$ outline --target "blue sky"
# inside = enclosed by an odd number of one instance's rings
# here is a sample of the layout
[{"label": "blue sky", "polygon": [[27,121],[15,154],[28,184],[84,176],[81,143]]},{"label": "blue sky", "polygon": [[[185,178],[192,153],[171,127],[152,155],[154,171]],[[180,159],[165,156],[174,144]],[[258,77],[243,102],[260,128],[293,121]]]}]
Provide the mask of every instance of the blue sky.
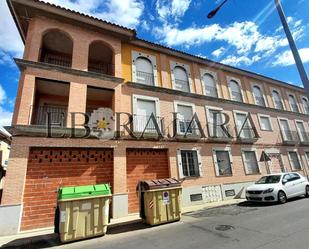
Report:
[{"label": "blue sky", "polygon": [[[244,0],[229,0],[216,17],[210,20],[206,18],[209,11],[218,5],[219,0],[95,0],[46,0],[46,1],[95,16],[125,26],[136,29],[138,37],[165,45],[196,55],[268,76],[300,86],[301,82],[291,54],[277,13],[275,9],[273,0],[248,1]],[[0,126],[10,124],[18,83],[19,71],[12,60],[13,57],[22,57],[23,45],[6,5],[6,1],[0,1],[0,119]],[[308,73],[309,71],[309,14],[309,1],[301,0],[281,0],[291,29]]]}]

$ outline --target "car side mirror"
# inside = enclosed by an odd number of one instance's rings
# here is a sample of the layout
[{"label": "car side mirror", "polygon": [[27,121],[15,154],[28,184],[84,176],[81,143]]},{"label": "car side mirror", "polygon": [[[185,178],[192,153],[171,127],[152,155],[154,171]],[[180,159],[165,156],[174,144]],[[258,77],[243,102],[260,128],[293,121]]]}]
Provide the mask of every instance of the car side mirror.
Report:
[{"label": "car side mirror", "polygon": [[286,184],[288,181],[289,180],[283,179],[282,182],[282,184]]}]

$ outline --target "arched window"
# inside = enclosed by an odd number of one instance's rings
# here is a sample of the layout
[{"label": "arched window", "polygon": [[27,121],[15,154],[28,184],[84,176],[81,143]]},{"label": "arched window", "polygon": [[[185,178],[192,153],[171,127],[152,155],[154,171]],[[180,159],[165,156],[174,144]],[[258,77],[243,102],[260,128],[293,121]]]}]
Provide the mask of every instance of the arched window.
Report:
[{"label": "arched window", "polygon": [[177,66],[176,66],[173,71],[175,80],[175,88],[176,90],[180,90],[186,92],[190,92],[190,89],[188,76],[186,71],[183,67]]},{"label": "arched window", "polygon": [[272,95],[274,103],[275,108],[283,110],[284,109],[280,94],[275,90],[273,90],[272,93]]},{"label": "arched window", "polygon": [[299,112],[297,104],[294,96],[290,94],[288,97],[289,102],[291,110],[294,112]]},{"label": "arched window", "polygon": [[261,90],[260,87],[256,86],[254,86],[253,89],[253,93],[256,105],[263,106],[265,106],[265,103],[263,95]]},{"label": "arched window", "polygon": [[64,32],[57,30],[51,30],[49,31],[43,35],[42,40],[41,51],[39,61],[41,62],[62,66],[67,67],[71,67],[72,63],[73,43],[72,39],[66,34]]},{"label": "arched window", "polygon": [[309,114],[309,104],[307,99],[303,97],[302,100],[302,102],[305,114]]},{"label": "arched window", "polygon": [[136,60],[135,64],[136,68],[136,82],[144,84],[154,86],[154,79],[153,66],[150,60],[144,57],[138,57]]},{"label": "arched window", "polygon": [[203,80],[205,94],[206,96],[217,97],[218,97],[217,91],[216,84],[214,77],[210,74],[206,73],[203,75],[202,82]]},{"label": "arched window", "polygon": [[114,63],[113,65],[114,54],[112,49],[104,43],[100,41],[95,41],[90,44],[89,48],[88,65],[88,71],[99,73],[101,74],[114,75]]},{"label": "arched window", "polygon": [[236,81],[232,80],[231,80],[229,84],[231,93],[231,96],[232,100],[239,101],[239,102],[243,102],[243,100],[240,86],[239,85]]}]

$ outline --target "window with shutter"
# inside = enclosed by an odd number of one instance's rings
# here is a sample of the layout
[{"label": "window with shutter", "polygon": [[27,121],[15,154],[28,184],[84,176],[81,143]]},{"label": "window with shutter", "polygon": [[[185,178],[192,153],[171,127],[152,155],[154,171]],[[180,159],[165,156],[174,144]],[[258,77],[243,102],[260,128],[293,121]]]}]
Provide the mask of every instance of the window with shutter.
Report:
[{"label": "window with shutter", "polygon": [[202,175],[201,172],[201,159],[198,151],[196,150],[178,150],[177,155],[178,162],[179,166],[179,174],[181,178],[186,177],[198,177]]},{"label": "window with shutter", "polygon": [[227,176],[232,175],[232,170],[230,154],[228,150],[223,150],[218,149],[214,150],[214,158],[215,162],[216,170],[218,176]]},{"label": "window with shutter", "polygon": [[232,80],[229,83],[229,85],[231,93],[231,99],[235,101],[243,102],[243,99],[240,86],[236,81]]},{"label": "window with shutter", "polygon": [[260,173],[259,167],[255,151],[243,151],[243,158],[245,166],[246,172],[246,174],[256,174]]},{"label": "window with shutter", "polygon": [[298,155],[296,151],[289,151],[288,154],[289,154],[289,158],[291,166],[293,170],[301,170],[301,166]]},{"label": "window with shutter", "polygon": [[153,66],[150,60],[146,58],[142,57],[138,57],[136,60],[135,64],[136,66],[136,82],[144,84],[154,86],[154,79]]},{"label": "window with shutter", "polygon": [[195,124],[193,121],[190,126],[190,122],[191,122],[193,115],[193,110],[192,106],[186,105],[177,104],[178,120],[178,129],[179,133],[181,133],[194,134],[196,130],[195,128]]},{"label": "window with shutter", "polygon": [[270,122],[270,117],[268,116],[263,116],[259,115],[259,118],[261,130],[267,131],[271,131],[272,129],[271,120]]},{"label": "window with shutter", "polygon": [[190,88],[189,79],[186,71],[183,67],[177,66],[173,69],[173,70],[175,85],[174,83],[174,87],[176,90],[180,90],[186,92],[190,92]]},{"label": "window with shutter", "polygon": [[217,97],[218,97],[217,91],[216,84],[214,77],[211,74],[205,73],[202,78],[203,83],[204,87],[204,91],[206,96]]}]

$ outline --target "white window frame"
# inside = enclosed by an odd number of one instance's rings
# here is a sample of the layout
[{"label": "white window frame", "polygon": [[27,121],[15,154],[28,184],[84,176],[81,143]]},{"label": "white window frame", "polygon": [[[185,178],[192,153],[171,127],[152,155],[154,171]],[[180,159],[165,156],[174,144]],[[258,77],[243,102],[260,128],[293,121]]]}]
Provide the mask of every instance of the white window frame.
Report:
[{"label": "white window frame", "polygon": [[132,58],[132,81],[135,82],[136,82],[136,61],[139,57],[148,59],[152,64],[153,69],[154,81],[154,86],[158,86],[158,78],[157,67],[156,56],[154,55],[152,55],[133,50],[131,54]]},{"label": "white window frame", "polygon": [[305,123],[303,120],[294,120],[295,123],[294,123],[298,134],[301,141],[302,143],[304,140],[298,127],[297,123],[302,123],[304,127],[304,132],[307,133],[307,131]]},{"label": "white window frame", "polygon": [[[137,113],[138,100],[153,101],[155,102],[156,116],[156,117],[160,117],[160,102],[159,98],[155,97],[147,96],[143,95],[139,95],[133,94],[132,99],[133,107],[133,115],[136,115]],[[162,129],[160,122],[159,124],[159,128]],[[133,131],[135,131],[135,128],[133,123]]]},{"label": "white window frame", "polygon": [[[265,106],[263,107],[268,107],[268,105],[266,97],[264,93],[265,92],[263,86],[261,84],[255,83],[251,83],[251,85],[252,93],[255,104],[256,106],[257,104],[257,103],[254,93],[253,89],[255,88],[253,87],[258,87],[260,89],[262,96],[264,100]],[[258,106],[260,106],[259,104]]]},{"label": "white window frame", "polygon": [[205,84],[203,80],[203,76],[206,74],[208,74],[212,76],[213,77],[216,89],[218,98],[222,97],[220,95],[220,91],[218,89],[219,86],[218,81],[218,77],[217,73],[206,69],[201,68],[200,71],[200,80],[201,82],[203,95],[207,96],[206,93],[205,88]]},{"label": "white window frame", "polygon": [[[260,127],[260,130],[263,131],[273,131],[273,125],[271,120],[271,116],[269,115],[261,114],[259,113],[257,114]],[[270,125],[270,130],[268,130],[262,129],[262,125],[261,118],[268,118]]]},{"label": "white window frame", "polygon": [[[261,174],[261,168],[260,163],[258,159],[259,158],[258,156],[257,149],[255,148],[251,148],[251,147],[249,148],[241,148],[242,158],[245,171],[246,175],[254,175]],[[252,152],[256,153],[255,154],[258,166],[258,171],[260,172],[256,173],[249,173],[248,170],[247,166],[245,162],[245,152],[249,152],[247,151]]]},{"label": "white window frame", "polygon": [[[213,147],[212,151],[213,157],[213,161],[215,168],[216,176],[219,177],[228,177],[233,176],[234,172],[233,167],[233,160],[232,156],[231,149],[230,147]],[[230,175],[221,175],[219,174],[219,170],[218,166],[217,159],[216,151],[226,151],[230,154],[229,155],[231,170],[232,174]]]},{"label": "white window frame", "polygon": [[308,167],[309,169],[309,156],[307,156],[306,152],[308,152],[309,154],[309,149],[305,149],[303,150],[304,152],[304,156]]},{"label": "white window frame", "polygon": [[283,140],[286,141],[287,140],[286,135],[283,131],[281,125],[280,121],[282,120],[286,120],[288,124],[289,129],[290,133],[292,131],[291,128],[290,123],[288,118],[281,117],[277,117],[279,127],[280,131],[284,134],[285,139]]},{"label": "white window frame", "polygon": [[[303,165],[301,159],[300,154],[299,154],[297,149],[287,149],[287,153],[290,166],[293,172],[294,171],[299,171],[303,170]],[[291,158],[289,152],[296,152],[300,165],[301,169],[299,170],[298,170],[294,168],[293,167],[292,163],[291,162]]]},{"label": "white window frame", "polygon": [[[207,124],[209,124],[209,122],[211,118],[210,119],[210,114],[209,110],[214,110],[219,111],[221,112],[222,120],[225,117],[223,113],[224,109],[222,108],[211,106],[207,106],[206,104],[205,109],[207,121]],[[208,131],[208,135],[211,135],[209,129]]]},{"label": "white window frame", "polygon": [[306,99],[309,107],[309,101],[307,97],[305,96],[301,96],[301,104],[303,111],[304,114],[308,114],[309,114],[309,112],[307,113],[306,112],[305,107],[303,103],[303,99]]},{"label": "white window frame", "polygon": [[244,97],[245,96],[244,93],[243,88],[241,82],[242,81],[238,78],[233,77],[229,76],[225,77],[227,78],[228,89],[229,89],[230,100],[238,102],[240,101],[234,100],[232,98],[232,93],[230,85],[230,81],[234,81],[239,85],[241,96],[242,94],[242,102],[239,103],[245,103],[246,101]]},{"label": "white window frame", "polygon": [[[200,151],[200,149],[196,148],[178,148],[176,151],[177,165],[179,177],[180,179],[189,178],[199,178],[203,176],[203,170],[202,157]],[[198,164],[199,170],[199,176],[184,176],[183,173],[181,154],[181,151],[196,151],[197,153]]]},{"label": "white window frame", "polygon": [[300,111],[300,107],[295,94],[291,92],[287,92],[288,101],[290,109],[292,112],[296,112],[292,110],[292,108],[291,104],[289,100],[289,97],[290,95],[294,97],[295,103],[297,107],[298,111],[298,112],[295,113],[299,113]]},{"label": "white window frame", "polygon": [[[192,110],[193,116],[196,112],[196,109],[195,104],[187,102],[178,101],[174,101],[174,112],[177,112],[177,119],[178,117],[178,105],[180,105],[187,106],[192,108]],[[186,133],[180,131],[180,126],[178,121],[177,123],[177,134],[182,135]]]},{"label": "white window frame", "polygon": [[[237,125],[237,114],[242,114],[249,115],[249,112],[246,112],[237,110],[233,110],[233,112],[234,122],[237,134],[240,136],[239,131]],[[248,122],[250,128],[252,129],[252,125],[249,118],[248,120],[247,118],[247,122]],[[241,138],[243,138],[242,136]]]},{"label": "white window frame", "polygon": [[189,92],[192,93],[193,93],[193,82],[192,80],[190,66],[187,64],[180,63],[175,61],[170,61],[170,69],[171,73],[172,87],[173,89],[177,90],[179,89],[175,89],[175,81],[174,70],[176,66],[181,67],[186,71],[189,83]]},{"label": "white window frame", "polygon": [[279,109],[276,107],[275,100],[273,96],[273,91],[277,91],[279,95],[280,99],[282,103],[283,109],[281,110],[286,110],[286,107],[283,99],[282,94],[280,90],[281,89],[275,88],[271,88],[271,97],[273,101],[274,107],[275,109],[280,110],[282,109]]}]

